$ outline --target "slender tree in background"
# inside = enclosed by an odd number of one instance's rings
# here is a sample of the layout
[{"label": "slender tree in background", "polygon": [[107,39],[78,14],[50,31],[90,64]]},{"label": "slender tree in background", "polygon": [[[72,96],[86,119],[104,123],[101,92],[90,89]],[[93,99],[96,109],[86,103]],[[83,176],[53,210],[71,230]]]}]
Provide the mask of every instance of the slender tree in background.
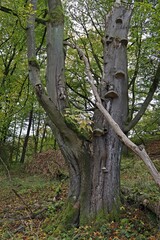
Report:
[{"label": "slender tree in background", "polygon": [[[64,41],[64,15],[61,0],[48,0],[47,9],[48,14],[45,20],[38,18],[38,6],[36,0],[31,0],[28,6],[29,10],[27,16],[27,26],[26,30],[27,36],[28,61],[29,67],[29,78],[34,88],[39,102],[47,114],[49,119],[49,123],[58,144],[68,166],[70,179],[68,202],[68,208],[66,208],[66,225],[71,226],[89,222],[93,218],[107,216],[114,220],[118,217],[120,204],[120,163],[122,144],[121,140],[144,159],[152,175],[158,184],[160,184],[160,176],[143,149],[139,149],[136,145],[132,144],[126,137],[123,131],[129,131],[125,125],[127,120],[128,108],[128,83],[127,60],[127,53],[128,35],[131,13],[130,5],[116,1],[112,9],[105,19],[105,32],[102,40],[103,44],[103,64],[100,64],[91,41],[90,45],[97,67],[102,73],[100,80],[90,67],[89,55],[86,50],[84,41],[84,51],[73,41]],[[93,120],[92,118],[93,131],[87,136],[83,134],[70,122],[66,116],[69,100],[65,75],[65,62],[64,45],[72,48],[78,52],[79,59],[83,61],[85,72],[84,78],[88,80],[91,85],[95,98],[95,103],[90,99],[94,107]],[[43,74],[37,56],[36,40],[37,28],[38,23],[45,24],[47,56],[46,81],[46,90],[43,85],[41,78]],[[160,77],[157,70],[156,78]],[[73,90],[72,85],[69,90]],[[83,94],[79,93],[79,97]],[[84,95],[84,99],[88,98]]]},{"label": "slender tree in background", "polygon": [[27,128],[27,132],[25,137],[23,146],[22,153],[20,161],[22,163],[24,163],[25,159],[26,151],[28,143],[30,133],[32,121],[33,115],[33,109],[32,109],[29,114],[29,119]]}]

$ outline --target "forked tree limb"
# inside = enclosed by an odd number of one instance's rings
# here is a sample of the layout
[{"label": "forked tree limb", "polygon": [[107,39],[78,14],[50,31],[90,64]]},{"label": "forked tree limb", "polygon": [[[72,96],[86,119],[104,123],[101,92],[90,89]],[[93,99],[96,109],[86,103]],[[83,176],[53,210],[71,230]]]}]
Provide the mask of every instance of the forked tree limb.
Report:
[{"label": "forked tree limb", "polygon": [[92,89],[96,101],[96,105],[100,111],[104,116],[109,124],[113,129],[118,136],[121,141],[137,155],[141,158],[147,167],[154,180],[159,187],[160,187],[160,174],[156,168],[154,164],[147,153],[144,147],[142,147],[138,146],[131,141],[123,132],[119,126],[114,120],[109,113],[104,107],[102,103],[101,99],[99,95],[96,87],[94,83],[95,82],[91,72],[89,62],[83,51],[77,46],[74,44],[72,44],[68,43],[69,46],[77,50],[78,53],[81,60],[83,60],[83,61],[85,65],[85,71]]}]

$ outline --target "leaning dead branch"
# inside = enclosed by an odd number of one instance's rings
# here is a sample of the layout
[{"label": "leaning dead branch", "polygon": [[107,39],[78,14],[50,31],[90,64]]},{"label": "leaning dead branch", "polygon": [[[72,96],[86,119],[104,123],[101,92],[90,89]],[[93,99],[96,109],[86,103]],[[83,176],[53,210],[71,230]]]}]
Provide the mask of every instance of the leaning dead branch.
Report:
[{"label": "leaning dead branch", "polygon": [[113,129],[123,143],[137,155],[141,158],[147,167],[154,180],[159,187],[160,187],[160,174],[156,168],[154,164],[147,153],[144,147],[138,146],[131,141],[123,132],[119,126],[114,120],[109,113],[104,107],[102,103],[101,99],[99,95],[96,87],[94,83],[95,81],[93,77],[90,69],[90,65],[88,59],[85,55],[82,49],[80,49],[77,45],[65,42],[65,44],[77,50],[78,53],[81,60],[83,60],[83,61],[85,65],[85,71],[92,89],[95,99],[96,103],[95,103],[98,108],[100,111],[104,116],[109,124]]}]

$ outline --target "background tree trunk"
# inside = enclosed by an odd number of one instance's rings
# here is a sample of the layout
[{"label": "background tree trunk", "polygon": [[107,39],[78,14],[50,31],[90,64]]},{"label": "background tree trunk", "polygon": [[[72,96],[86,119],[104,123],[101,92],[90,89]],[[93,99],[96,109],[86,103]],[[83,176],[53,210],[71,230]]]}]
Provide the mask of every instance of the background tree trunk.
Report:
[{"label": "background tree trunk", "polygon": [[32,108],[29,114],[28,124],[27,131],[26,136],[25,134],[23,146],[22,153],[20,160],[20,163],[24,163],[25,159],[26,152],[29,139],[30,131],[32,123],[33,113],[33,108]]}]

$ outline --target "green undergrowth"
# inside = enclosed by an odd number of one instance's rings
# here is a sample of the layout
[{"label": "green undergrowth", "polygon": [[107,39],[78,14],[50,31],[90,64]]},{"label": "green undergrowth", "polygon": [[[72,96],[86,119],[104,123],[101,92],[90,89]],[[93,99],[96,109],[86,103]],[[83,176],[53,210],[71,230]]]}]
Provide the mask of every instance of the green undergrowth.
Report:
[{"label": "green undergrowth", "polygon": [[[68,179],[45,178],[44,175],[38,174],[40,175],[26,173],[24,169],[17,166],[10,169],[10,177],[4,169],[0,172],[0,239],[27,240],[37,240],[41,239],[56,240],[96,240],[100,239],[109,240],[124,239],[137,240],[155,240],[160,239],[160,232],[158,218],[146,208],[142,208],[137,201],[142,196],[152,202],[157,202],[159,199],[159,190],[151,177],[142,161],[134,157],[131,156],[122,158],[121,171],[121,181],[122,191],[127,193],[123,198],[122,205],[120,209],[120,215],[119,220],[110,222],[101,219],[89,223],[78,228],[74,227],[69,230],[66,230],[66,226],[59,228],[59,222],[66,206],[66,202],[68,187]],[[155,160],[157,167],[159,167],[159,160]]]},{"label": "green undergrowth", "polygon": [[[126,157],[122,159],[121,166],[121,185],[122,189],[128,189],[133,196],[134,193],[136,197],[136,195],[141,195],[146,196],[149,200],[159,201],[159,190],[158,186],[157,186],[144,163],[139,159],[135,157],[131,156],[128,158]],[[152,161],[160,172],[160,159],[156,159]]]}]

